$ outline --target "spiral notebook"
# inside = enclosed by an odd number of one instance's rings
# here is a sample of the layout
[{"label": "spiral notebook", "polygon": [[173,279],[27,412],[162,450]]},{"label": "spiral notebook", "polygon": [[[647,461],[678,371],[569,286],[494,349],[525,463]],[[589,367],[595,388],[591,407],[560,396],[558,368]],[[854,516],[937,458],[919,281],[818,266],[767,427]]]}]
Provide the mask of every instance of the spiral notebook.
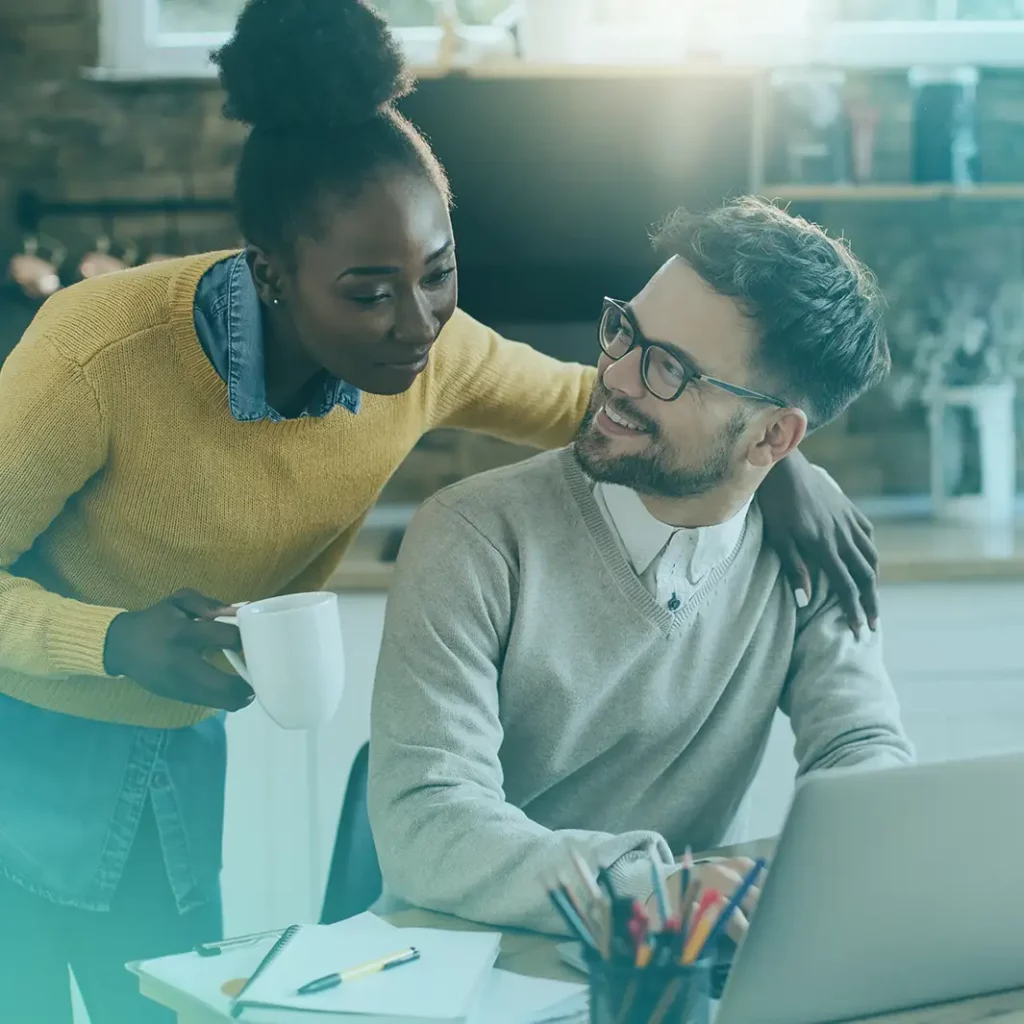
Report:
[{"label": "spiral notebook", "polygon": [[[233,1005],[232,1016],[246,1022],[301,1020],[336,1015],[347,1024],[364,1021],[379,1024],[394,1022],[460,1022],[471,1018],[498,954],[501,935],[490,932],[468,932],[413,928],[397,929],[368,913],[332,926],[293,926],[282,935],[249,979]],[[419,960],[319,994],[300,996],[296,990],[311,980],[397,951],[410,945],[421,951]]]}]

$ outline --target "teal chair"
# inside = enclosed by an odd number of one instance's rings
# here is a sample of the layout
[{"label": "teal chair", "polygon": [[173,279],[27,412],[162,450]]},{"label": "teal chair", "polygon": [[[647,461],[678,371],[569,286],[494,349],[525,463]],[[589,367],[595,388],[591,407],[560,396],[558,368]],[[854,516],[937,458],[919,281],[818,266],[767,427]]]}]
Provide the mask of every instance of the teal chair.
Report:
[{"label": "teal chair", "polygon": [[377,900],[382,891],[382,879],[368,814],[368,765],[369,743],[361,748],[353,762],[337,830],[320,920],[322,924],[330,924],[349,918],[365,911]]}]

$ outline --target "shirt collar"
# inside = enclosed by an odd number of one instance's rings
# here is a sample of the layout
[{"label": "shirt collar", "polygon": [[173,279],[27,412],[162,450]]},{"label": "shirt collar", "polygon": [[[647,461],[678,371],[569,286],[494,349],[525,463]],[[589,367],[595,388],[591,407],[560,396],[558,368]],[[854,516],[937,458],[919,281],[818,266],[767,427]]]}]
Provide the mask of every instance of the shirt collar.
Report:
[{"label": "shirt collar", "polygon": [[[239,254],[233,258],[228,278],[226,327],[227,331],[227,382],[231,412],[235,419],[245,421],[268,419],[277,422],[286,419],[269,405],[266,396],[264,356],[264,337],[261,304],[244,255]],[[341,405],[355,415],[361,407],[362,391],[333,376],[325,375],[322,386],[314,391],[302,416],[324,417],[337,405]]]},{"label": "shirt collar", "polygon": [[618,485],[599,483],[598,487],[612,523],[619,536],[628,557],[637,575],[643,575],[671,541],[678,536],[685,537],[692,546],[692,559],[707,569],[727,559],[741,538],[750,504],[750,500],[728,520],[719,524],[695,528],[679,528],[663,523],[652,515],[634,490]]}]

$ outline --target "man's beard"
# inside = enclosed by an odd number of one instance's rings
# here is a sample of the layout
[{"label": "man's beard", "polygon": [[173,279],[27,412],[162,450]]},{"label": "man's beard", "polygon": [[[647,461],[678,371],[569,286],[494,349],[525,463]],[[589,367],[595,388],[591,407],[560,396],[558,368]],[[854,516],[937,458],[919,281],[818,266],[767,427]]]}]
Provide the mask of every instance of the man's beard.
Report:
[{"label": "man's beard", "polygon": [[591,427],[597,412],[611,396],[599,382],[573,445],[576,460],[587,475],[595,481],[624,486],[647,496],[672,499],[691,498],[710,492],[728,478],[732,470],[734,446],[746,426],[746,418],[739,412],[721,429],[704,461],[699,466],[681,466],[676,463],[677,453],[666,440],[658,425],[631,408],[622,410],[622,414],[647,429],[648,449],[641,453],[611,456],[607,452],[612,440]]}]

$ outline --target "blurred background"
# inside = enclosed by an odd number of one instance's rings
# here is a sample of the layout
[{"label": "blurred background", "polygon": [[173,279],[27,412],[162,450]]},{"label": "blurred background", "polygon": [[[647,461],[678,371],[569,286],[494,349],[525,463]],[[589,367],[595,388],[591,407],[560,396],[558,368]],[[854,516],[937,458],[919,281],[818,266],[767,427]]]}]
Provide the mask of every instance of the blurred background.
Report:
[{"label": "blurred background", "polygon": [[[925,760],[987,753],[1024,744],[1024,650],[1017,640],[1024,607],[1024,539],[1018,483],[1024,461],[1017,379],[1024,370],[1024,4],[1015,0],[395,0],[379,0],[420,76],[403,109],[429,135],[453,182],[463,307],[493,326],[556,356],[592,362],[602,295],[631,296],[654,268],[647,230],[678,203],[700,208],[745,191],[771,197],[845,238],[878,275],[887,299],[895,366],[892,378],[804,447],[878,523],[888,660],[912,737]],[[225,121],[207,55],[228,33],[242,0],[5,0],[0,10],[0,312],[0,358],[13,346],[44,296],[81,278],[147,260],[239,244],[228,201],[242,129]],[[320,744],[273,730],[254,711],[233,717],[225,869],[228,931],[247,931],[316,914],[349,765],[368,732],[368,705],[390,567],[411,508],[439,487],[467,474],[523,456],[523,451],[473,435],[446,433],[425,438],[393,480],[335,584],[344,600],[348,682],[342,712]],[[753,833],[776,830],[793,784],[786,724],[781,724],[758,782]]]},{"label": "blurred background", "polygon": [[[1013,404],[1011,380],[1024,361],[1024,4],[1011,0],[722,0],[712,5],[685,0],[380,0],[422,77],[404,109],[429,135],[452,177],[464,307],[493,325],[558,356],[590,361],[595,357],[593,325],[603,294],[632,295],[653,266],[645,232],[679,202],[698,207],[747,190],[774,197],[846,238],[878,274],[888,298],[897,369],[890,387],[864,398],[845,418],[808,442],[808,453],[873,510],[927,512],[933,486],[950,497],[987,495],[986,516],[1007,519],[1010,466],[1024,465],[1024,447],[980,437],[978,402],[1001,423]],[[127,262],[237,244],[228,202],[241,129],[224,121],[206,54],[229,32],[242,0],[6,0],[0,20],[0,259],[38,249],[67,284],[81,276],[83,258],[99,253]],[[391,500],[413,503],[459,474],[512,457],[503,446],[473,438],[431,438],[413,457],[387,491]],[[938,413],[945,441],[941,467],[930,458],[928,414],[945,386],[984,386],[991,392]],[[37,303],[15,284],[0,297],[0,355],[13,345]],[[999,479],[981,480],[985,454],[1000,464]]]}]

